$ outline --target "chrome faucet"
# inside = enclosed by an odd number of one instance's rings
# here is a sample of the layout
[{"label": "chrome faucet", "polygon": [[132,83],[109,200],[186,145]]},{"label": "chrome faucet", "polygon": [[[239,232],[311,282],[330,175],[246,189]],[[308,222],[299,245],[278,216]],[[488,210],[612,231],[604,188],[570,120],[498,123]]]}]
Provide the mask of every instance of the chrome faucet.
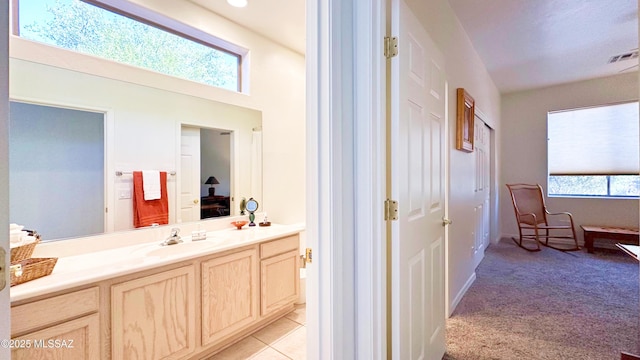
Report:
[{"label": "chrome faucet", "polygon": [[180,230],[179,228],[173,228],[172,227],[170,236],[163,242],[161,244],[162,246],[173,245],[183,242],[178,234],[179,234]]}]

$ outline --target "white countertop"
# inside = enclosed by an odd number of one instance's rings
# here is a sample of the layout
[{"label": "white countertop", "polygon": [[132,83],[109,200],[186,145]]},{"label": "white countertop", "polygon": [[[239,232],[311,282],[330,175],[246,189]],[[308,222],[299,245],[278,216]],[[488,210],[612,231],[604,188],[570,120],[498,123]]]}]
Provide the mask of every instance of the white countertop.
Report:
[{"label": "white countertop", "polygon": [[191,237],[182,237],[183,243],[167,246],[161,246],[159,241],[145,243],[71,256],[59,257],[51,275],[11,287],[10,298],[12,302],[18,301],[41,295],[71,288],[174,263],[278,238],[299,233],[305,229],[300,225],[283,225],[273,224],[268,227],[243,227],[240,231],[233,228],[207,232],[207,240],[191,241]]}]

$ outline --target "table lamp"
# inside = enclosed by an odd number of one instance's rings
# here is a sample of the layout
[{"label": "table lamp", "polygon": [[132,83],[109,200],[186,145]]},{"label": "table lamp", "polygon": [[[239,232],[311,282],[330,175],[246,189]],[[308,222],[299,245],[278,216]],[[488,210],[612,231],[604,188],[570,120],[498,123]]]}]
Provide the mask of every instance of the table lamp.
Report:
[{"label": "table lamp", "polygon": [[215,188],[213,185],[219,184],[219,182],[214,176],[210,176],[206,181],[205,184],[209,184],[210,185],[209,190],[209,196],[211,197],[215,196]]}]

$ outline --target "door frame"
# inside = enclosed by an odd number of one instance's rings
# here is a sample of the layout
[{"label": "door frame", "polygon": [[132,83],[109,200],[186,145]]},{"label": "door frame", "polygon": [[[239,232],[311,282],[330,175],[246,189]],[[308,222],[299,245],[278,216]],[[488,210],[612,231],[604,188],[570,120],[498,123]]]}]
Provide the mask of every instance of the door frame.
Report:
[{"label": "door frame", "polygon": [[476,107],[475,111],[475,115],[483,121],[490,131],[490,135],[489,148],[491,153],[489,157],[489,169],[490,174],[489,178],[490,198],[490,228],[489,243],[485,247],[485,251],[489,244],[493,244],[497,244],[500,239],[499,232],[499,220],[498,195],[499,191],[498,176],[498,154],[496,132],[492,119],[482,111]]},{"label": "door frame", "polygon": [[[0,182],[0,216],[0,231],[4,236],[0,236],[0,248],[5,251],[6,255],[5,259],[0,259],[0,265],[5,269],[9,269],[10,259],[10,247],[8,234],[9,230],[9,148],[8,144],[9,140],[9,27],[9,1],[3,1],[0,10],[0,27],[5,30],[1,31],[0,44],[0,83]],[[0,327],[0,339],[10,339],[11,320],[10,301],[10,282],[9,271],[5,271],[4,277],[6,285],[0,292]],[[10,359],[11,355],[11,350],[8,346],[0,347],[0,358]]]},{"label": "door frame", "polygon": [[[240,157],[239,143],[236,139],[237,130],[233,129],[226,129],[210,126],[196,122],[190,121],[181,121],[176,124],[176,144],[175,148],[176,158],[176,168],[181,169],[182,139],[182,132],[185,127],[189,128],[221,131],[230,133],[230,143],[229,154],[231,161],[229,179],[229,188],[230,192],[229,196],[230,208],[230,212],[229,216],[234,216],[238,214],[235,211],[236,198],[238,189],[244,187],[236,184],[238,179],[240,179],[240,167],[238,164],[242,163]],[[176,189],[175,196],[176,202],[175,219],[177,224],[180,217],[181,203],[180,194],[183,177],[179,172],[176,181]],[[202,161],[202,156],[200,153],[200,162],[198,165],[200,168]],[[198,214],[199,222],[201,217],[199,209]],[[200,207],[202,203],[197,206]]]},{"label": "door frame", "polygon": [[383,219],[386,182],[386,60],[383,53],[383,40],[386,30],[386,0],[374,0],[366,2],[354,0],[307,0],[307,39],[306,68],[307,76],[306,135],[307,149],[306,220],[307,243],[314,251],[313,263],[307,265],[307,355],[309,359],[341,358],[358,359],[383,359],[387,358],[386,241],[386,225]]},{"label": "door frame", "polygon": [[[185,175],[182,170],[182,158],[183,152],[182,147],[185,136],[185,132],[198,132],[198,145],[200,145],[201,137],[200,132],[201,127],[185,124],[180,124],[180,137],[178,143],[179,152],[177,154],[176,158],[178,163],[176,168],[179,169],[178,174],[176,177],[176,189],[175,193],[176,203],[176,223],[181,223],[186,221],[182,218],[182,208],[183,204],[182,199],[182,186],[185,181]],[[193,174],[189,174],[199,181],[201,176],[200,171],[202,162],[200,146],[197,149],[198,153],[197,176]],[[201,204],[199,201],[195,207],[191,209],[192,215],[193,217],[197,213],[196,220],[190,220],[193,221],[201,221]],[[197,195],[197,200],[201,199],[199,186],[195,191]],[[191,185],[193,188],[193,183]]]}]

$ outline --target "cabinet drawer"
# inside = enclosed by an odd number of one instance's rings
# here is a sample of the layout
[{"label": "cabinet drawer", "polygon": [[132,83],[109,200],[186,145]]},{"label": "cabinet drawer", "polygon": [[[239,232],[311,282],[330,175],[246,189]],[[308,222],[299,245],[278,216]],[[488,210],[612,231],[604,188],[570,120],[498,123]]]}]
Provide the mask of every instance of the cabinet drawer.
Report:
[{"label": "cabinet drawer", "polygon": [[99,287],[95,287],[61,295],[17,306],[11,308],[11,331],[12,335],[20,334],[30,330],[52,324],[98,311],[99,305]]},{"label": "cabinet drawer", "polygon": [[296,235],[291,236],[268,242],[261,244],[260,247],[261,258],[263,259],[289,251],[298,249],[299,245],[299,237],[300,236]]}]

